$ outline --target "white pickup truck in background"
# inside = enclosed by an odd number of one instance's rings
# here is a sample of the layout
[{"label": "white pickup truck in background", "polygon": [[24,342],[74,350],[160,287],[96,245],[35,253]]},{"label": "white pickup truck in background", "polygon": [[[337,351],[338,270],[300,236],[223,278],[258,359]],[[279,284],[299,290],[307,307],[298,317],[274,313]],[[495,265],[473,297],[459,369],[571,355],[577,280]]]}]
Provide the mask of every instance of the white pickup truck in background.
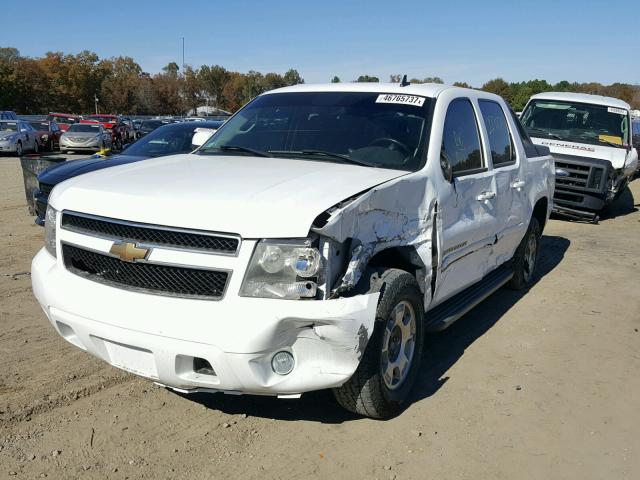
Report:
[{"label": "white pickup truck in background", "polygon": [[521,120],[535,144],[550,147],[556,166],[556,186],[554,200],[554,211],[570,217],[597,219],[597,215],[623,192],[635,174],[638,163],[638,152],[633,146],[633,133],[629,104],[619,99],[594,95],[558,92],[549,92],[532,96],[522,113]]},{"label": "white pickup truck in background", "polygon": [[314,389],[333,388],[339,403],[351,411],[377,418],[393,416],[405,405],[419,369],[426,330],[444,329],[504,284],[521,289],[532,285],[542,232],[551,210],[554,184],[553,161],[547,148],[534,145],[502,98],[482,91],[432,84],[351,83],[293,86],[261,94],[235,114],[197,152],[119,166],[70,179],[53,188],[47,212],[45,246],[32,261],[33,290],[55,330],[72,344],[114,365],[177,390],[295,396]]}]

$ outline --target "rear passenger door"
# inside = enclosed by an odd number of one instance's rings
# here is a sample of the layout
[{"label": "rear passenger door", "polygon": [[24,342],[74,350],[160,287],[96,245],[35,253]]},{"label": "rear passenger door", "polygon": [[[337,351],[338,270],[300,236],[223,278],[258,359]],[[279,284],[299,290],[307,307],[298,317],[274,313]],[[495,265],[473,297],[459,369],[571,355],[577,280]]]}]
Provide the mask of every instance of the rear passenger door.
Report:
[{"label": "rear passenger door", "polygon": [[439,267],[432,305],[442,302],[481,279],[488,272],[491,255],[491,246],[495,243],[496,222],[496,192],[493,186],[493,176],[484,153],[477,116],[477,105],[468,98],[455,98],[448,104],[442,132],[441,159],[445,158],[454,173],[452,183],[444,182],[439,192],[439,208],[438,213],[441,223],[439,250]]},{"label": "rear passenger door", "polygon": [[509,113],[500,102],[490,99],[478,99],[488,150],[492,162],[496,195],[495,204],[497,220],[496,243],[493,249],[491,264],[496,267],[511,259],[527,228],[525,206],[527,202],[525,183],[526,176],[524,170],[526,163],[526,157],[524,151],[518,151],[514,137],[517,138],[518,132],[510,128],[508,120]]}]

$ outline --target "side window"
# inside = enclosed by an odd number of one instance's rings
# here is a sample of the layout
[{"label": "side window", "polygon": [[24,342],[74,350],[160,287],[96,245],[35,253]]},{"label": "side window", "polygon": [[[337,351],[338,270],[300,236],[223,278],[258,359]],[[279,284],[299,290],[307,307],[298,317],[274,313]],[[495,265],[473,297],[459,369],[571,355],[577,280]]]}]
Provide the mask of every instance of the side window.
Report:
[{"label": "side window", "polygon": [[443,133],[442,151],[446,154],[454,175],[462,175],[476,172],[484,168],[477,121],[472,104],[468,99],[461,98],[452,101],[448,108],[445,119]]},{"label": "side window", "polygon": [[488,135],[488,139],[494,167],[497,168],[503,166],[515,164],[516,158],[513,142],[503,110],[497,102],[488,100],[479,100],[479,105]]}]

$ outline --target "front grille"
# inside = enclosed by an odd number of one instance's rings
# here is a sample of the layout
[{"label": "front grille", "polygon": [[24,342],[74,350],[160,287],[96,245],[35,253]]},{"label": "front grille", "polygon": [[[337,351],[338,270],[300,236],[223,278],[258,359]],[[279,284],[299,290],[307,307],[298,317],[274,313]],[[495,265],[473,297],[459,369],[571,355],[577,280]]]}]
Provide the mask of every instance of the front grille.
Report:
[{"label": "front grille", "polygon": [[41,183],[39,185],[39,189],[43,196],[47,197],[48,198],[54,186],[54,185],[49,184]]},{"label": "front grille", "polygon": [[600,191],[602,187],[604,169],[595,165],[583,165],[556,161],[555,164],[556,169],[560,169],[565,171],[570,175],[566,176],[556,176],[556,186],[561,187],[566,187],[583,189],[587,190]]},{"label": "front grille", "polygon": [[166,227],[159,227],[142,224],[136,224],[115,220],[75,214],[65,212],[62,217],[61,227],[65,229],[89,235],[173,248],[204,251],[227,254],[236,254],[240,241],[238,237],[173,229]]},{"label": "front grille", "polygon": [[229,272],[163,265],[143,262],[130,263],[107,255],[87,250],[63,243],[62,248],[62,254],[65,267],[73,273],[87,279],[109,285],[142,292],[163,295],[212,300],[218,300],[223,297],[229,277]]}]

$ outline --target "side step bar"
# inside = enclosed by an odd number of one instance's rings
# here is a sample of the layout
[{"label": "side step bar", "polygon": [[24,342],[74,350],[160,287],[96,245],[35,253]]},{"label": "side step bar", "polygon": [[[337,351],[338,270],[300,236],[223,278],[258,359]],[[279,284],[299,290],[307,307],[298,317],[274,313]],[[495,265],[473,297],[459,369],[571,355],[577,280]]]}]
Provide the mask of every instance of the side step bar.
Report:
[{"label": "side step bar", "polygon": [[504,266],[498,268],[490,273],[482,280],[452,297],[434,308],[426,312],[428,323],[426,327],[427,331],[439,331],[444,330],[481,302],[500,288],[512,278],[514,273],[511,268]]}]

